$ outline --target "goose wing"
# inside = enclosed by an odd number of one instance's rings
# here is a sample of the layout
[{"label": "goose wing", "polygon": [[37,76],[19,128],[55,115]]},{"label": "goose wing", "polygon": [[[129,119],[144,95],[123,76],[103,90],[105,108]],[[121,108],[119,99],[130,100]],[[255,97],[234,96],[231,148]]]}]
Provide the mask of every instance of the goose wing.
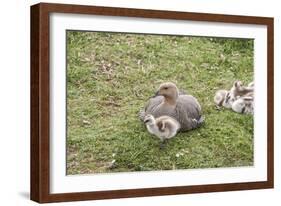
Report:
[{"label": "goose wing", "polygon": [[163,96],[154,96],[156,97],[151,97],[148,101],[146,105],[144,110],[145,110],[146,113],[153,113],[153,112],[156,108],[157,106],[163,102],[164,98]]},{"label": "goose wing", "polygon": [[184,131],[190,130],[198,127],[202,124],[204,120],[202,116],[201,115],[201,107],[197,100],[197,99],[190,95],[180,95],[180,97],[178,99],[177,104],[175,110],[177,118],[181,125],[181,130]]}]

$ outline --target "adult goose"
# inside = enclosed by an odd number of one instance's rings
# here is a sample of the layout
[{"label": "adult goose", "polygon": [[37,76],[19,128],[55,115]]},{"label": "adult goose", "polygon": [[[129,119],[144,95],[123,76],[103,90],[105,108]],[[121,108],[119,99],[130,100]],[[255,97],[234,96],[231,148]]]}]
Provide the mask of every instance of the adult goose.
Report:
[{"label": "adult goose", "polygon": [[157,118],[161,116],[168,116],[173,118],[180,123],[180,131],[186,131],[194,129],[202,125],[204,119],[201,113],[201,107],[196,98],[190,95],[186,94],[182,92],[180,93],[176,85],[170,82],[162,83],[159,88],[154,97],[150,98],[147,103],[144,110],[140,112],[140,117],[142,121],[146,115],[150,114]]}]

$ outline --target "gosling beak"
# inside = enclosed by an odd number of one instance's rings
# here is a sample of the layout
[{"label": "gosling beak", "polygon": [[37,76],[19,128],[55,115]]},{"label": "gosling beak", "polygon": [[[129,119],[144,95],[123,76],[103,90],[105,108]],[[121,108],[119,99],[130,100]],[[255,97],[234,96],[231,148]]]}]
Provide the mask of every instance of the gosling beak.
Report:
[{"label": "gosling beak", "polygon": [[147,119],[145,120],[144,121],[145,124],[149,122],[149,119]]}]

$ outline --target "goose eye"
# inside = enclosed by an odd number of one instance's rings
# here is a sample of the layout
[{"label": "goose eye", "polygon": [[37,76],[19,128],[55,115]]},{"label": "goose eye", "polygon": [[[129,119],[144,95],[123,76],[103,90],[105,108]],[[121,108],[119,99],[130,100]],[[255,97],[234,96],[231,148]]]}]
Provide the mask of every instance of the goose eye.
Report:
[{"label": "goose eye", "polygon": [[169,87],[164,87],[165,90],[169,89],[167,88]]}]

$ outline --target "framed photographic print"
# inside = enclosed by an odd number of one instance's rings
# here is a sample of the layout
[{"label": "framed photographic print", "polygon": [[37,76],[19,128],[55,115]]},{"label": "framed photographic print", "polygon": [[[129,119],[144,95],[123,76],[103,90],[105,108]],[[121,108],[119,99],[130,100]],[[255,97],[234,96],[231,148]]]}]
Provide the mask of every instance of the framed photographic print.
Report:
[{"label": "framed photographic print", "polygon": [[40,203],[165,195],[272,188],[273,184],[273,18],[199,13],[119,8],[40,3],[31,7],[31,199]]}]

